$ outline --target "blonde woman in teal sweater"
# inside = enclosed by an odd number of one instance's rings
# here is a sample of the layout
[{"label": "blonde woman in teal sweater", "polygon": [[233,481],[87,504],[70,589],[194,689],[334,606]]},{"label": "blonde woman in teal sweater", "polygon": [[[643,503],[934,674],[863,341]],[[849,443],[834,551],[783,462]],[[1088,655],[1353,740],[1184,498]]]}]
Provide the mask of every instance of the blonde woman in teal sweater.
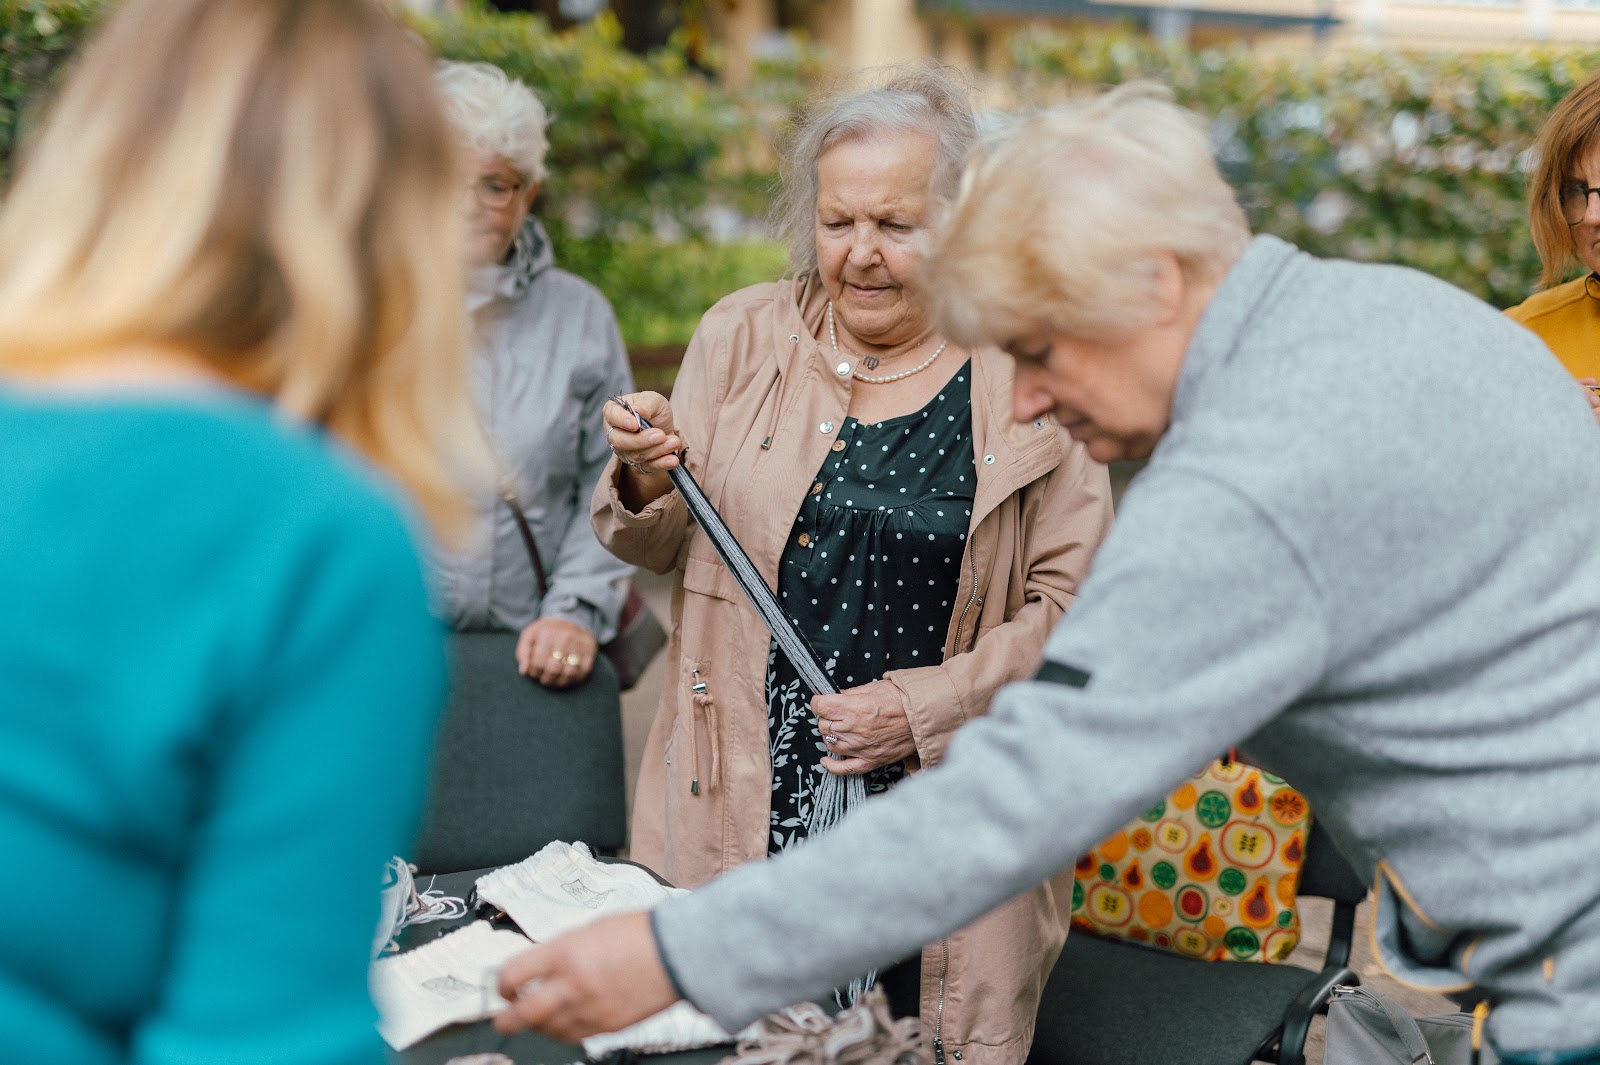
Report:
[{"label": "blonde woman in teal sweater", "polygon": [[481,460],[447,443],[475,439],[462,368],[462,292],[437,257],[458,242],[460,182],[422,52],[368,0],[126,0],[85,53],[6,199],[0,229],[0,846],[10,865],[7,932],[0,939],[0,1058],[32,1065],[198,1062],[352,1065],[384,1061],[365,984],[383,862],[406,845],[418,810],[427,748],[443,689],[442,632],[429,617],[408,509],[447,534],[466,514],[450,485]]}]

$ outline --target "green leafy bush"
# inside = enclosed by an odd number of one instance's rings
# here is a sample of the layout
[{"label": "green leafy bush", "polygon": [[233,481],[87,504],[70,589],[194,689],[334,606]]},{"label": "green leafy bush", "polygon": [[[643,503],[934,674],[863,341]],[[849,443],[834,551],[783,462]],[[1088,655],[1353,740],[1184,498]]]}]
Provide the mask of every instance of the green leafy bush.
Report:
[{"label": "green leafy bush", "polygon": [[1371,53],[1264,54],[1238,49],[1193,52],[1125,34],[1077,35],[1037,32],[1018,36],[1015,53],[1020,93],[1036,101],[1058,96],[1070,85],[1112,85],[1143,76],[1170,84],[1180,101],[1213,119],[1212,136],[1223,170],[1234,184],[1254,228],[1283,237],[1317,254],[1410,265],[1438,275],[1502,307],[1519,302],[1531,292],[1539,271],[1524,210],[1524,163],[1539,126],[1554,105],[1600,63],[1600,53],[1585,51],[1447,54]]},{"label": "green leafy bush", "polygon": [[105,0],[0,0],[0,186],[9,181],[12,160],[19,142],[54,83],[66,60],[74,53],[88,28],[98,19],[107,6]]},{"label": "green leafy bush", "polygon": [[537,16],[472,12],[415,21],[417,29],[442,58],[492,62],[535,89],[551,114],[549,176],[537,207],[551,234],[559,264],[596,284],[612,301],[642,384],[668,386],[677,357],[702,313],[720,297],[744,285],[778,277],[784,266],[783,253],[768,243],[715,244],[704,238],[709,207],[757,217],[764,209],[771,167],[760,132],[772,109],[736,101],[718,85],[690,69],[681,51],[668,47],[643,58],[623,50],[619,25],[606,15],[574,30],[554,34]]},{"label": "green leafy bush", "polygon": [[443,59],[491,62],[533,87],[551,114],[549,176],[541,195],[540,212],[557,240],[565,233],[621,241],[652,235],[666,228],[695,234],[703,227],[702,211],[714,203],[748,206],[763,175],[750,173],[743,160],[751,119],[720,86],[690,69],[680,51],[668,48],[641,58],[622,49],[620,26],[606,15],[577,28],[555,34],[538,16],[473,11],[413,21],[416,29]]},{"label": "green leafy bush", "polygon": [[670,242],[643,239],[614,245],[597,241],[570,241],[555,248],[558,264],[593,281],[615,305],[621,330],[631,345],[684,345],[702,313],[720,298],[746,285],[780,278],[787,265],[786,249],[776,244],[755,242],[723,244],[697,240]]}]

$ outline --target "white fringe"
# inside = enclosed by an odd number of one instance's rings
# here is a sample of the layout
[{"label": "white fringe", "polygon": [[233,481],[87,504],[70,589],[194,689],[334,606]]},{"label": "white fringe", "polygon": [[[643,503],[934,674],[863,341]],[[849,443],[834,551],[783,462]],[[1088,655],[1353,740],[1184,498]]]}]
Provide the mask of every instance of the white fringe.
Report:
[{"label": "white fringe", "polygon": [[[829,830],[841,821],[848,812],[865,802],[867,795],[864,774],[840,775],[824,770],[821,779],[813,793],[811,815],[808,821],[808,838]],[[853,979],[845,990],[848,1001],[836,990],[835,995],[836,1003],[841,1009],[856,1005],[862,996],[875,985],[877,974],[875,968],[864,976]]]},{"label": "white fringe", "polygon": [[863,775],[840,775],[824,770],[822,778],[812,795],[813,807],[808,823],[808,836],[819,834],[832,828],[850,811],[865,801],[866,797],[865,779]]}]

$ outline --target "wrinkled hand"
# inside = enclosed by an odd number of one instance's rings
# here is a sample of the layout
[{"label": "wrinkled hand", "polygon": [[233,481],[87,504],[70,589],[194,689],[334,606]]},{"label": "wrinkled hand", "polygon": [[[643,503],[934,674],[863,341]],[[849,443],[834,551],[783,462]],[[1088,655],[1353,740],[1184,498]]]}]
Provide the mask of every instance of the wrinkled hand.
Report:
[{"label": "wrinkled hand", "polygon": [[628,469],[643,475],[662,474],[680,464],[678,452],[685,446],[677,436],[671,406],[665,397],[655,392],[639,392],[622,397],[652,426],[648,429],[641,429],[635,416],[615,402],[608,402],[603,408],[606,439],[612,450]]},{"label": "wrinkled hand", "polygon": [[567,620],[553,617],[537,619],[522,630],[516,646],[516,663],[519,672],[551,688],[565,688],[583,682],[592,671],[598,650],[596,637],[582,626]]},{"label": "wrinkled hand", "polygon": [[916,746],[899,689],[889,682],[879,680],[831,695],[816,695],[810,704],[819,721],[819,731],[832,755],[823,759],[821,765],[834,774],[854,775],[901,761],[916,753]]},{"label": "wrinkled hand", "polygon": [[652,426],[642,430],[635,415],[615,402],[607,402],[603,408],[606,441],[622,464],[617,493],[624,506],[635,513],[672,490],[672,484],[666,472],[681,464],[684,444],[676,434],[671,406],[666,398],[653,391],[628,394],[622,398]]},{"label": "wrinkled hand", "polygon": [[659,958],[646,911],[604,918],[512,958],[500,971],[498,988],[512,1006],[495,1017],[494,1026],[504,1035],[532,1029],[563,1042],[574,1043],[590,1035],[616,1031],[669,1007],[677,998]]},{"label": "wrinkled hand", "polygon": [[1579,380],[1579,384],[1583,386],[1584,394],[1589,403],[1592,412],[1596,419],[1600,422],[1600,392],[1595,391],[1600,385],[1600,381],[1593,377],[1587,377]]}]

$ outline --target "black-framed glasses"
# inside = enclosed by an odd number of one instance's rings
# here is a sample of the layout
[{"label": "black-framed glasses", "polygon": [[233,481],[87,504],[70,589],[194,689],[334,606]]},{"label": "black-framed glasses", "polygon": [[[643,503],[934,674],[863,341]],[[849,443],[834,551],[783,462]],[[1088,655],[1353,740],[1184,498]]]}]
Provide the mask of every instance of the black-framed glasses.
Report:
[{"label": "black-framed glasses", "polygon": [[1589,197],[1600,192],[1600,187],[1589,187],[1579,182],[1572,182],[1561,187],[1559,194],[1560,207],[1564,218],[1569,226],[1581,223],[1587,213]]},{"label": "black-framed glasses", "polygon": [[493,210],[501,210],[508,206],[527,186],[521,181],[512,182],[496,176],[487,176],[469,184],[479,203]]}]

